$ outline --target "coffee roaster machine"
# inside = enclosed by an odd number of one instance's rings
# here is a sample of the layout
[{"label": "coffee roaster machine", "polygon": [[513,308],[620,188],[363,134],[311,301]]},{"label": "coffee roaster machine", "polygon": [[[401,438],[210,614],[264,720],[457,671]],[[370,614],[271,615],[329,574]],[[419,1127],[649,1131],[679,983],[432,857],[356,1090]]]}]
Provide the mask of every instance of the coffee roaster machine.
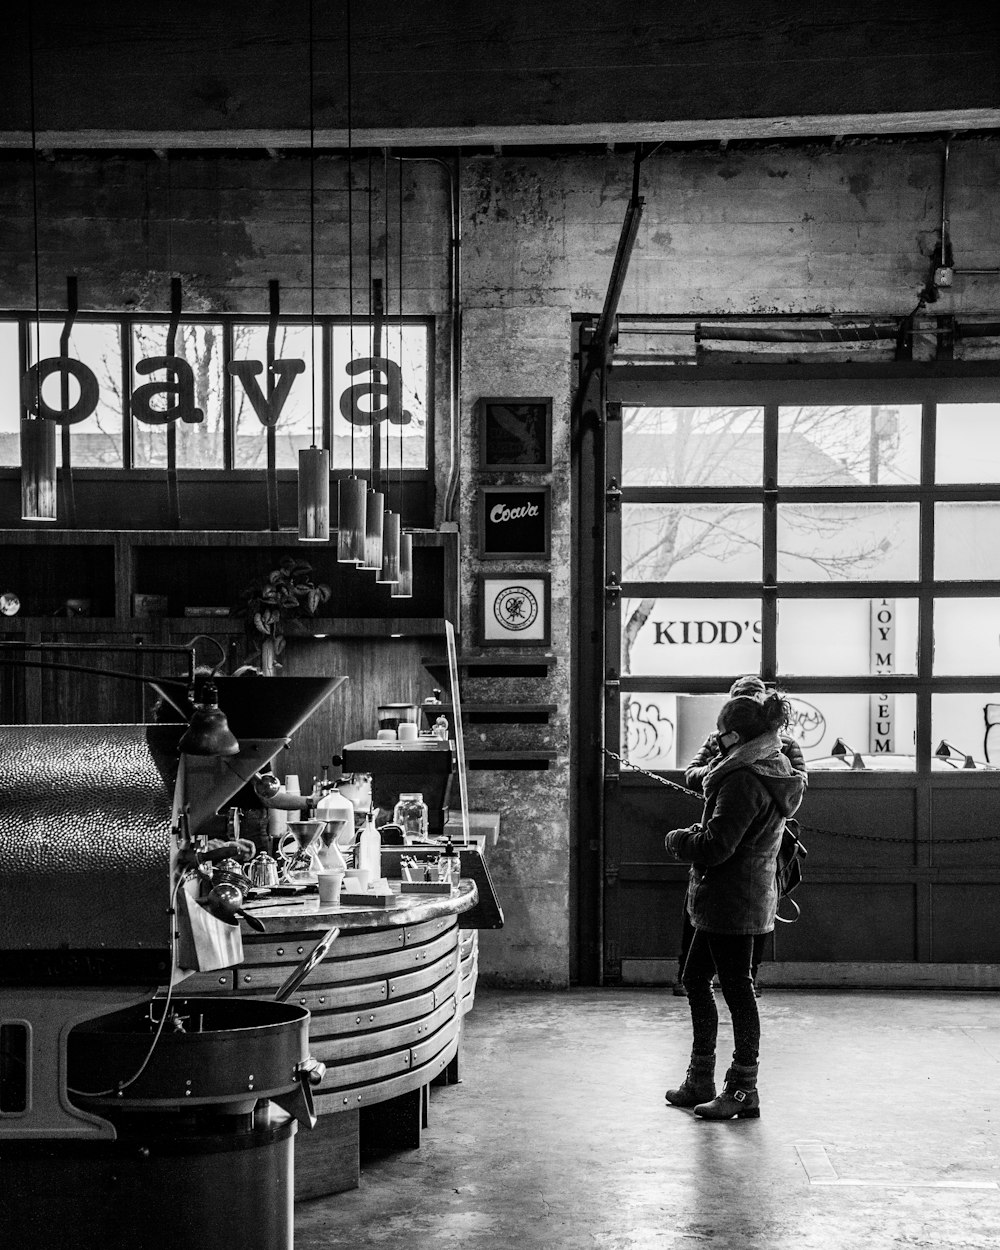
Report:
[{"label": "coffee roaster machine", "polygon": [[[185,725],[0,726],[0,1219],[0,1244],[21,1250],[98,1249],[284,1250],[292,1245],[292,1141],[298,1125],[313,1123],[310,1088],[324,1073],[308,1053],[308,1011],[283,1001],[183,995],[183,981],[192,972],[230,966],[243,958],[238,929],[193,902],[192,862],[206,821],[275,757],[293,733],[345,678],[218,678],[219,702],[240,749],[227,757],[191,756],[177,750]],[[183,704],[169,685],[160,694]]]}]

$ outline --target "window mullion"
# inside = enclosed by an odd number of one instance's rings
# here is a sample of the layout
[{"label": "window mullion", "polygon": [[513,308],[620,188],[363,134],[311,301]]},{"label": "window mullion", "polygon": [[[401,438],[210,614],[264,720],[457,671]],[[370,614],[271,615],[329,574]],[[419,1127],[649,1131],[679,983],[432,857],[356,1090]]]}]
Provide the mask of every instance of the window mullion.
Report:
[{"label": "window mullion", "polygon": [[778,452],[778,405],[772,402],[765,405],[764,414],[762,541],[761,652],[761,675],[765,681],[775,681],[777,670],[776,638],[777,620],[777,508]]}]

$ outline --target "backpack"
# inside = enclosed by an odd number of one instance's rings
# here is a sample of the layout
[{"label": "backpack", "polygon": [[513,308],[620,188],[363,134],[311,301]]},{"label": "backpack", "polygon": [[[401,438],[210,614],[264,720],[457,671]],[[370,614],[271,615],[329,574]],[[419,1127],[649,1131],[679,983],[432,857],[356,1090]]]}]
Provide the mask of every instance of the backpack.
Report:
[{"label": "backpack", "polygon": [[787,898],[796,915],[789,918],[776,914],[775,919],[782,923],[793,923],[799,919],[801,912],[796,902],[789,897],[803,881],[803,862],[808,852],[801,840],[799,823],[794,817],[786,817],[781,841],[776,860],[776,880],[778,892],[779,908],[783,900]]}]

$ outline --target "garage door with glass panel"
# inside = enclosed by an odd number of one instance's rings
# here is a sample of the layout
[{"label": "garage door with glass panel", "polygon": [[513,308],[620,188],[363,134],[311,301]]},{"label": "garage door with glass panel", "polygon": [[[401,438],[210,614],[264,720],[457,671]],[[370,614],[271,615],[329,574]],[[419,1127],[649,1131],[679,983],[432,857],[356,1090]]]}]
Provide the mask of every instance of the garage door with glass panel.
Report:
[{"label": "garage door with glass panel", "polygon": [[976,976],[962,967],[1000,964],[1000,929],[994,924],[1000,873],[1000,638],[1000,389],[994,379],[886,377],[651,385],[625,371],[615,379],[608,426],[604,875],[605,975],[612,980],[659,983],[674,978],[686,871],[663,854],[663,832],[699,819],[700,801],[682,790],[685,767],[711,733],[731,682],[741,674],[759,674],[787,694],[791,717],[786,731],[806,757],[811,782],[801,814],[809,850],[800,921],[778,926],[769,949],[772,979],[808,981],[854,966],[861,981],[907,981],[903,965],[936,964],[942,980]]}]

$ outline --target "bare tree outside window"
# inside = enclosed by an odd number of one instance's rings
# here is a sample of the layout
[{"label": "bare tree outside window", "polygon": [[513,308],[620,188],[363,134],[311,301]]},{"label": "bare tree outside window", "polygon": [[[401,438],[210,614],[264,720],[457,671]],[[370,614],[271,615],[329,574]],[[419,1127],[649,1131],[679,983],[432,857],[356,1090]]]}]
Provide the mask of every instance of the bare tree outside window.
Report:
[{"label": "bare tree outside window", "polygon": [[[644,407],[623,409],[623,486],[691,488],[763,487],[763,412],[761,407]],[[784,407],[779,411],[779,481],[785,485],[858,488],[919,480],[919,406],[856,406]],[[760,506],[712,499],[709,492],[705,503],[627,505],[623,510],[622,579],[650,581],[761,581],[762,521]],[[915,505],[853,503],[784,504],[779,520],[779,575],[791,580],[837,580],[883,576],[915,576],[917,529]],[[654,596],[633,601],[622,627],[621,672],[630,674],[632,649],[655,604]]]}]

